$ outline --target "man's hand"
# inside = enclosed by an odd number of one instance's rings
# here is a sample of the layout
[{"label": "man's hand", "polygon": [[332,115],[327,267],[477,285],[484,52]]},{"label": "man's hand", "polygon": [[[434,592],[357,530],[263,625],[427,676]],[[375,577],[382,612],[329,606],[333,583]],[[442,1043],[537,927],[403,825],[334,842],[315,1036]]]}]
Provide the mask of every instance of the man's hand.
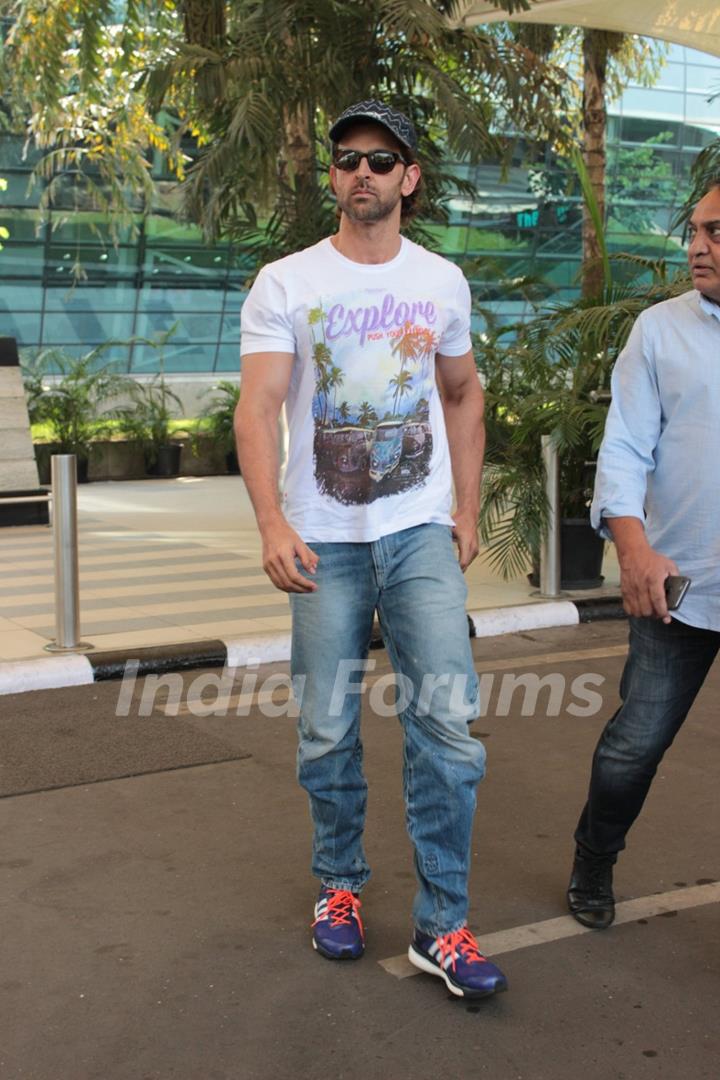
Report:
[{"label": "man's hand", "polygon": [[453,515],[454,523],[452,531],[453,538],[458,546],[458,560],[463,573],[479,553],[479,544],[477,522],[477,513],[458,511]]},{"label": "man's hand", "polygon": [[617,548],[621,574],[621,587],[624,609],[629,615],[660,618],[666,623],[672,622],[668,611],[665,594],[665,581],[668,576],[677,575],[679,571],[674,561],[655,551],[648,543],[641,522],[634,518],[616,518],[607,520]]},{"label": "man's hand", "polygon": [[317,591],[317,584],[304,577],[296,565],[296,558],[308,573],[314,574],[320,557],[308,547],[283,518],[282,520],[262,528],[263,552],[263,568],[276,588],[289,593],[305,593]]}]

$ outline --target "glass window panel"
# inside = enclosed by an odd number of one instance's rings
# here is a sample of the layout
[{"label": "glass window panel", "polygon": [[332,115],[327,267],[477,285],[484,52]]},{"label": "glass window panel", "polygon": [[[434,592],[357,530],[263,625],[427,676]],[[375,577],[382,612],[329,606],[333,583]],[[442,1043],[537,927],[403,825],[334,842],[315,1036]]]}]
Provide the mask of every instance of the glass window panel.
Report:
[{"label": "glass window panel", "polygon": [[648,117],[659,116],[672,119],[682,120],[684,112],[684,97],[682,93],[669,90],[660,90],[649,88],[631,88],[622,95],[622,105],[623,113],[631,112],[643,114]]},{"label": "glass window panel", "polygon": [[688,122],[701,123],[714,126],[716,130],[720,130],[720,100],[709,102],[705,96],[697,94],[688,94],[685,99],[686,105],[686,118]]},{"label": "glass window panel", "polygon": [[153,214],[146,219],[145,230],[148,245],[157,245],[184,244],[190,246],[199,246],[202,242],[202,230],[196,225],[169,217]]},{"label": "glass window panel", "polygon": [[0,169],[5,170],[9,168],[26,169],[29,167],[23,162],[23,153],[24,139],[20,136],[16,136],[4,132],[0,142]]},{"label": "glass window panel", "polygon": [[137,332],[140,336],[150,337],[168,330],[175,324],[176,329],[170,341],[175,345],[185,342],[217,342],[221,329],[221,320],[219,314],[180,313],[168,307],[168,310],[142,314],[138,315]]},{"label": "glass window panel", "polygon": [[[690,63],[703,64],[709,66],[720,66],[720,58],[716,58],[707,53],[689,47],[685,47],[683,53],[684,58]],[[671,47],[676,49],[676,46]]]},{"label": "glass window panel", "polygon": [[680,133],[683,129],[682,124],[669,120],[664,121],[642,117],[625,115],[622,119],[621,133],[622,143],[644,143],[649,139],[667,131],[677,132],[678,142]]},{"label": "glass window panel", "polygon": [[192,278],[214,277],[224,281],[228,257],[228,253],[214,249],[188,249],[179,245],[173,248],[149,246],[146,250],[143,268],[149,274],[161,274],[166,277],[171,275]]},{"label": "glass window panel", "polygon": [[176,318],[188,311],[222,311],[224,290],[219,288],[171,287],[164,283],[156,285],[145,284],[140,292],[139,305],[142,311],[161,311],[172,310],[176,312]]},{"label": "glass window panel", "polygon": [[137,293],[133,282],[115,282],[110,280],[106,283],[94,283],[90,285],[84,282],[79,282],[73,287],[72,282],[60,287],[47,287],[46,292],[46,311],[84,311],[89,309],[111,311],[134,311]]},{"label": "glass window panel", "polygon": [[700,92],[708,95],[717,91],[720,78],[720,69],[711,67],[704,65],[688,64],[686,68],[687,76],[687,88],[688,92]]},{"label": "glass window panel", "polygon": [[221,344],[218,349],[216,366],[215,371],[233,372],[237,373],[241,367],[240,357],[239,344]]},{"label": "glass window panel", "polygon": [[[24,311],[40,311],[42,304],[42,287],[40,282],[12,282],[0,281],[0,305],[5,305],[11,312]],[[0,263],[3,259],[4,251],[0,255]]]},{"label": "glass window panel", "polygon": [[89,275],[128,274],[137,268],[137,248],[133,246],[124,246],[118,247],[72,243],[62,244],[53,241],[48,248],[48,265],[52,269],[72,267],[76,262],[81,265],[84,272]]},{"label": "glass window panel", "polygon": [[225,311],[222,321],[221,334],[221,340],[225,343],[231,344],[235,342],[239,343],[240,339],[240,312],[239,308],[235,311]]},{"label": "glass window panel", "polygon": [[100,344],[112,338],[126,339],[133,335],[133,313],[113,312],[98,312],[91,309],[89,305],[85,311],[78,310],[61,312],[46,313],[43,330],[43,341],[48,344],[83,344],[89,346]]},{"label": "glass window panel", "polygon": [[26,210],[15,208],[0,207],[0,224],[9,231],[11,240],[33,242],[41,245],[43,241],[42,231],[38,235],[38,229],[42,230],[39,211],[33,210]]},{"label": "glass window panel", "polygon": [[[702,127],[691,125],[693,124],[689,123],[682,128],[682,144],[685,149],[692,151],[707,145],[717,137],[717,133]],[[695,155],[693,151],[692,157],[688,163],[691,164],[694,160]]]},{"label": "glass window panel", "polygon": [[21,313],[13,310],[6,305],[4,298],[0,294],[0,336],[16,337],[19,345],[27,346],[38,342],[40,338],[40,312],[25,312]]},{"label": "glass window panel", "polygon": [[[165,372],[204,371],[211,372],[214,368],[215,355],[217,346],[213,344],[188,344],[173,345],[172,340],[164,350],[163,364]],[[133,350],[132,369],[133,373],[152,373],[159,370],[160,358],[159,350],[146,346],[135,346]]]},{"label": "glass window panel", "polygon": [[[107,366],[120,373],[127,372],[129,363],[129,347],[113,346],[100,352],[96,358],[93,368],[99,369]],[[49,346],[44,342],[43,348],[47,347],[58,348],[64,356],[71,358],[77,358],[87,355],[93,348],[86,345],[69,343],[58,346]]]},{"label": "glass window panel", "polygon": [[[106,215],[99,212],[93,213],[78,212],[71,215],[51,213],[52,237],[55,244],[59,246],[65,243],[71,245],[88,244],[92,247],[99,245],[111,248],[115,242],[132,245],[137,241],[138,235],[131,224],[115,223],[114,230]],[[136,227],[141,219],[136,217]]]},{"label": "glass window panel", "polygon": [[44,263],[44,250],[42,244],[33,244],[17,245],[9,240],[4,242],[4,247],[0,255],[0,278],[36,277],[41,279]]},{"label": "glass window panel", "polygon": [[257,264],[257,260],[254,255],[250,255],[246,252],[232,252],[230,256],[230,273],[229,275],[232,280],[244,285],[247,280],[255,271]]},{"label": "glass window panel", "polygon": [[655,86],[661,89],[671,89],[684,90],[685,84],[685,65],[681,63],[668,62],[662,69]]},{"label": "glass window panel", "polygon": [[[0,173],[7,182],[7,189],[0,194],[0,202],[5,206],[37,206],[41,189],[35,183],[28,192],[30,177],[29,172],[14,172],[4,171],[0,165]],[[0,135],[0,149],[4,140]]]}]

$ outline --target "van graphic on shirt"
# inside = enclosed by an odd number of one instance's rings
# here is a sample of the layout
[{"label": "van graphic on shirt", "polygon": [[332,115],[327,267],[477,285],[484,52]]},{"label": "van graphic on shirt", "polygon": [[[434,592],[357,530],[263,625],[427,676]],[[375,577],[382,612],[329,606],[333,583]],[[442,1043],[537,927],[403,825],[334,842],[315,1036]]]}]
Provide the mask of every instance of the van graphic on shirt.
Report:
[{"label": "van graphic on shirt", "polygon": [[320,492],[346,505],[365,504],[424,485],[429,474],[433,445],[429,400],[436,390],[434,365],[439,339],[434,327],[439,317],[433,301],[398,299],[389,291],[377,296],[367,290],[359,295],[323,300],[308,312],[315,386],[313,400],[315,481]]}]

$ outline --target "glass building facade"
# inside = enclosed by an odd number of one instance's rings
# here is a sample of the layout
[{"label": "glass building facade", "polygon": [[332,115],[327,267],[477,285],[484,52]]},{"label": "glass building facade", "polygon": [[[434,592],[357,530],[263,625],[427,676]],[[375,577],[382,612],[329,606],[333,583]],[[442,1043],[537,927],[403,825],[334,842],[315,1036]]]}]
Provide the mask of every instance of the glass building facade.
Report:
[{"label": "glass building facade", "polygon": [[[251,264],[228,244],[207,247],[197,228],[176,219],[170,194],[164,195],[160,162],[155,174],[162,188],[153,212],[113,243],[99,214],[74,209],[71,191],[66,205],[41,213],[38,189],[27,190],[33,156],[25,156],[21,137],[0,134],[0,175],[8,184],[0,196],[0,223],[9,233],[0,253],[0,335],[16,337],[21,347],[33,349],[56,346],[75,356],[108,341],[153,336],[178,324],[162,356],[166,371],[181,373],[237,372],[239,362],[239,318]],[[678,236],[667,236],[675,211],[684,199],[690,166],[701,148],[720,134],[720,100],[710,103],[707,98],[720,91],[720,59],[675,45],[655,87],[628,86],[621,99],[609,107],[607,180],[608,236],[611,250],[665,257],[682,265],[686,259]],[[581,257],[581,199],[573,178],[549,162],[511,168],[504,178],[496,165],[457,166],[474,180],[478,194],[474,201],[451,202],[449,226],[433,229],[439,250],[464,265],[476,297],[503,322],[521,318],[532,310],[522,291],[498,284],[529,275],[546,284],[555,301],[577,294]],[[159,350],[146,344],[114,345],[102,356],[133,374],[157,371]]]}]

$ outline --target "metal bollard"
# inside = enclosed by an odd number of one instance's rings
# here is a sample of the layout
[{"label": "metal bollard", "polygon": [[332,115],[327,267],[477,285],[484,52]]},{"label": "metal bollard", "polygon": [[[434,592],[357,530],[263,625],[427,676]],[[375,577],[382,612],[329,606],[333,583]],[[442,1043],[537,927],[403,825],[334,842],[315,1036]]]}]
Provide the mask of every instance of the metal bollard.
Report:
[{"label": "metal bollard", "polygon": [[53,514],[53,533],[55,576],[55,616],[56,640],[43,648],[47,651],[53,652],[86,651],[92,649],[93,645],[80,641],[79,585],[77,519],[77,474],[76,455],[53,455],[51,459],[51,471]]},{"label": "metal bollard", "polygon": [[561,597],[560,544],[560,512],[559,489],[559,471],[557,450],[550,436],[544,434],[541,438],[542,455],[546,478],[545,487],[549,515],[546,530],[542,539],[540,557],[540,586],[539,595],[549,598]]}]

